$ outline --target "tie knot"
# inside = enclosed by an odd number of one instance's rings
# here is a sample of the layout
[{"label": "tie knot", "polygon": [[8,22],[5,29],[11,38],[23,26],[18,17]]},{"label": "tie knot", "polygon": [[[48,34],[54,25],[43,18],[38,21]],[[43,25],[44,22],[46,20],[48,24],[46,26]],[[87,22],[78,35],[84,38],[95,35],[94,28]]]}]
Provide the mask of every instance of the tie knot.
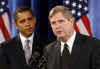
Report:
[{"label": "tie knot", "polygon": [[29,44],[30,40],[25,40],[26,46],[24,47],[29,48]]},{"label": "tie knot", "polygon": [[25,40],[26,43],[29,43],[31,41],[29,40]]},{"label": "tie knot", "polygon": [[68,49],[68,46],[65,42],[64,47],[67,47]]}]

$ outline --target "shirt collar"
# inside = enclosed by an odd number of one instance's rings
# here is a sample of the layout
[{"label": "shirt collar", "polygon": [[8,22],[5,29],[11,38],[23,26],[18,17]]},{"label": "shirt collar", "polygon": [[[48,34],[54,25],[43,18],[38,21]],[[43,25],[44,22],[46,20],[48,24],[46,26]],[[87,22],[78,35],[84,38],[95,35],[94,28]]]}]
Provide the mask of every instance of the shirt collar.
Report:
[{"label": "shirt collar", "polygon": [[76,34],[75,30],[74,33],[69,39],[66,43],[69,44],[67,45],[72,47],[73,46]]},{"label": "shirt collar", "polygon": [[65,43],[68,45],[68,48],[71,53],[74,42],[76,34],[75,30],[73,34],[69,39],[70,40],[67,40],[64,44],[64,42],[61,41],[61,46],[64,46]]},{"label": "shirt collar", "polygon": [[30,46],[32,46],[33,42],[34,32],[30,37],[26,38],[20,33],[19,33],[22,44],[23,48],[25,48],[25,40],[30,40]]}]

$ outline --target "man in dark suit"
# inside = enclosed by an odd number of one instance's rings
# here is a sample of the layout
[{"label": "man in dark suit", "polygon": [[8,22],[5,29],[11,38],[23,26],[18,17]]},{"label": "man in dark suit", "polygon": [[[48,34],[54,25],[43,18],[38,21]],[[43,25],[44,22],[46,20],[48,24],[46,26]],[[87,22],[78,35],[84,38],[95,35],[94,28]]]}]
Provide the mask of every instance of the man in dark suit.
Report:
[{"label": "man in dark suit", "polygon": [[[15,28],[19,30],[19,35],[14,38],[12,38],[12,39],[2,43],[1,45],[0,43],[0,69],[32,69],[30,68],[36,69],[33,67],[36,67],[36,63],[38,62],[37,57],[40,57],[41,55],[41,49],[38,47],[41,47],[42,43],[40,39],[41,38],[35,37],[34,32],[36,22],[36,18],[32,11],[33,10],[28,9],[30,8],[23,7],[19,7],[21,8],[17,8],[14,14],[15,21],[14,26],[17,27]],[[28,41],[28,45],[27,42],[24,42],[27,40]],[[31,60],[32,62],[32,67],[31,64]],[[28,48],[27,50],[25,49]],[[26,47],[27,46],[29,47]]]},{"label": "man in dark suit", "polygon": [[46,61],[47,63],[45,64],[46,68],[44,69],[100,69],[100,41],[94,38],[91,38],[91,37],[79,34],[74,30],[74,19],[71,13],[68,9],[63,6],[57,6],[55,7],[50,11],[49,16],[50,23],[53,31],[55,35],[56,37],[57,35],[57,40],[53,42],[46,46],[46,48],[44,50],[44,56],[46,57],[47,61]]}]

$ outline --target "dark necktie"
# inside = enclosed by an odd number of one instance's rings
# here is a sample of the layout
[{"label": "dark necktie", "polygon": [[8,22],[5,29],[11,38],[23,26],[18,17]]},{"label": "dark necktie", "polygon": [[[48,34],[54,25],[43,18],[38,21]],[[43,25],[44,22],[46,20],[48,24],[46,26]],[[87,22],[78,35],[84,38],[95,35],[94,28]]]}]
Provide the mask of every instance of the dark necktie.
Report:
[{"label": "dark necktie", "polygon": [[63,56],[67,56],[65,57],[70,56],[70,51],[69,53],[68,45],[66,44],[64,44],[64,49],[62,55]]},{"label": "dark necktie", "polygon": [[64,44],[64,48],[61,58],[61,69],[69,69],[70,63],[70,53],[68,49],[68,45],[66,44]]}]

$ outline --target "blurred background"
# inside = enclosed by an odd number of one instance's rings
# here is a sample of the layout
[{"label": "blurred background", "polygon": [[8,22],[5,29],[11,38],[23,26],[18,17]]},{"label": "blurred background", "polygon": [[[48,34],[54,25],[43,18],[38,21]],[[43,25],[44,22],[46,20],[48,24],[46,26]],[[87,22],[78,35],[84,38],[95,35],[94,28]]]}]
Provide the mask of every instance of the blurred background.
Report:
[{"label": "blurred background", "polygon": [[2,43],[2,42],[10,39],[16,36],[17,34],[18,36],[18,32],[15,28],[13,24],[14,23],[13,14],[16,8],[20,7],[21,6],[26,6],[32,9],[35,14],[37,18],[37,22],[35,31],[35,35],[40,36],[42,40],[43,39],[52,41],[56,39],[56,38],[53,34],[48,20],[48,16],[49,12],[51,9],[52,8],[57,5],[64,5],[64,6],[69,8],[70,9],[72,13],[75,18],[75,28],[77,32],[93,37],[98,38],[96,39],[100,39],[100,13],[99,15],[100,9],[100,0],[95,0],[97,1],[93,0],[44,0],[46,1],[40,0],[0,0],[0,43]]}]

